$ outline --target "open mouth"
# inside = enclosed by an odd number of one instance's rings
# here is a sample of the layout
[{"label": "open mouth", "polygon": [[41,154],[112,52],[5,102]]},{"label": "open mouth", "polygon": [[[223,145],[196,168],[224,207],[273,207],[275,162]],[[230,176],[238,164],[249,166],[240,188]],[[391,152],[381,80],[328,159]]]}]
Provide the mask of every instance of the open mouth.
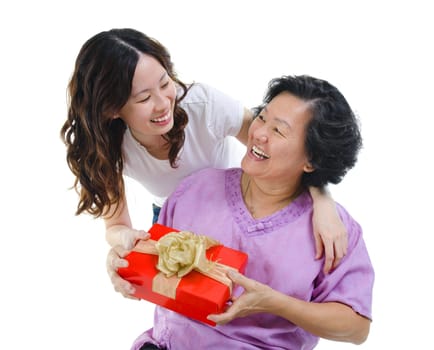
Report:
[{"label": "open mouth", "polygon": [[256,158],[261,159],[268,159],[271,157],[268,155],[262,150],[256,146],[253,146],[251,150],[251,152]]},{"label": "open mouth", "polygon": [[167,113],[167,114],[163,116],[158,118],[152,119],[151,120],[152,123],[163,123],[170,119],[170,113]]}]

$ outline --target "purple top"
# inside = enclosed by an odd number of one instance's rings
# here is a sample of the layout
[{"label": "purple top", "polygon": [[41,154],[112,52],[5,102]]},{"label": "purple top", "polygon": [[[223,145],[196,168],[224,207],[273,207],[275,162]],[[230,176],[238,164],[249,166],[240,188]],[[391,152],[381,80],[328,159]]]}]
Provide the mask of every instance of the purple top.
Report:
[{"label": "purple top", "polygon": [[[363,240],[361,226],[338,204],[340,216],[347,228],[349,242],[347,254],[336,269],[328,275],[323,274],[323,259],[315,260],[315,247],[312,226],[312,201],[308,192],[303,193],[285,208],[267,217],[255,220],[247,209],[242,198],[240,182],[242,169],[203,169],[184,179],[164,205],[160,214],[159,223],[181,230],[188,230],[215,238],[226,246],[246,252],[249,257],[245,275],[288,295],[307,301],[322,302],[340,302],[350,306],[359,314],[371,318],[371,309],[374,272]],[[143,343],[150,342],[171,349],[229,349],[233,350],[264,349],[313,349],[318,342],[318,338],[283,318],[264,313],[236,319],[225,325],[213,327],[192,320],[157,305],[154,318],[154,327],[137,338],[132,349],[138,350]]]}]

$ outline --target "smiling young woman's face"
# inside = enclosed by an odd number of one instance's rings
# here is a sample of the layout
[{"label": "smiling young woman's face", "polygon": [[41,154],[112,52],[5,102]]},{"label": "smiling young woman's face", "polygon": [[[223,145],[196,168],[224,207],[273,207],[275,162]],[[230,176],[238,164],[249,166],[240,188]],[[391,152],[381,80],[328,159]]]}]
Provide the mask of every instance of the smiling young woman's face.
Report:
[{"label": "smiling young woman's face", "polygon": [[132,88],[130,98],[120,111],[118,117],[122,118],[129,127],[136,138],[141,139],[151,136],[162,135],[170,131],[173,126],[173,114],[176,95],[176,87],[174,82],[170,77],[162,65],[153,57],[143,54],[139,57],[132,83]]},{"label": "smiling young woman's face", "polygon": [[311,112],[307,103],[300,99],[288,93],[285,92],[278,95],[262,110],[258,116],[252,123],[249,130],[249,137],[247,147],[247,152],[242,161],[242,168],[248,174],[260,178],[274,180],[278,181],[281,180],[300,178],[304,171],[312,171],[305,150],[305,145],[306,127],[311,117]]}]

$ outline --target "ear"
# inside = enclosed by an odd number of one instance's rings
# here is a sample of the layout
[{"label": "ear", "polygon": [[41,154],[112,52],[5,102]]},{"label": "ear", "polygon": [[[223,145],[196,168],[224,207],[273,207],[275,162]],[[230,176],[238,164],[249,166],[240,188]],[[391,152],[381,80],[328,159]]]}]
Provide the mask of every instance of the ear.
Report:
[{"label": "ear", "polygon": [[303,170],[304,172],[309,173],[314,171],[316,169],[310,164],[312,163],[308,162],[304,165]]},{"label": "ear", "polygon": [[116,114],[112,116],[111,119],[116,119],[120,118],[120,115]]}]

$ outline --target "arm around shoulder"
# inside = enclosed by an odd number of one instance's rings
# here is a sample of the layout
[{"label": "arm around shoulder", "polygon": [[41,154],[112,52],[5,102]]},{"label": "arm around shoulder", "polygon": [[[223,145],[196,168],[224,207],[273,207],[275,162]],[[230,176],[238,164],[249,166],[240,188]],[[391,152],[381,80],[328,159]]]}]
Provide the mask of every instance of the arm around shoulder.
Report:
[{"label": "arm around shoulder", "polygon": [[327,187],[320,188],[314,187],[308,187],[313,201],[313,227],[316,251],[316,259],[320,258],[323,254],[325,255],[324,272],[328,273],[333,269],[337,267],[342,259],[347,254],[348,240],[348,236],[346,228],[337,211],[335,202],[332,197]]},{"label": "arm around shoulder", "polygon": [[252,111],[246,108],[244,108],[242,123],[240,130],[236,137],[239,141],[245,145],[247,144],[248,136],[248,130],[253,119],[253,115]]}]

